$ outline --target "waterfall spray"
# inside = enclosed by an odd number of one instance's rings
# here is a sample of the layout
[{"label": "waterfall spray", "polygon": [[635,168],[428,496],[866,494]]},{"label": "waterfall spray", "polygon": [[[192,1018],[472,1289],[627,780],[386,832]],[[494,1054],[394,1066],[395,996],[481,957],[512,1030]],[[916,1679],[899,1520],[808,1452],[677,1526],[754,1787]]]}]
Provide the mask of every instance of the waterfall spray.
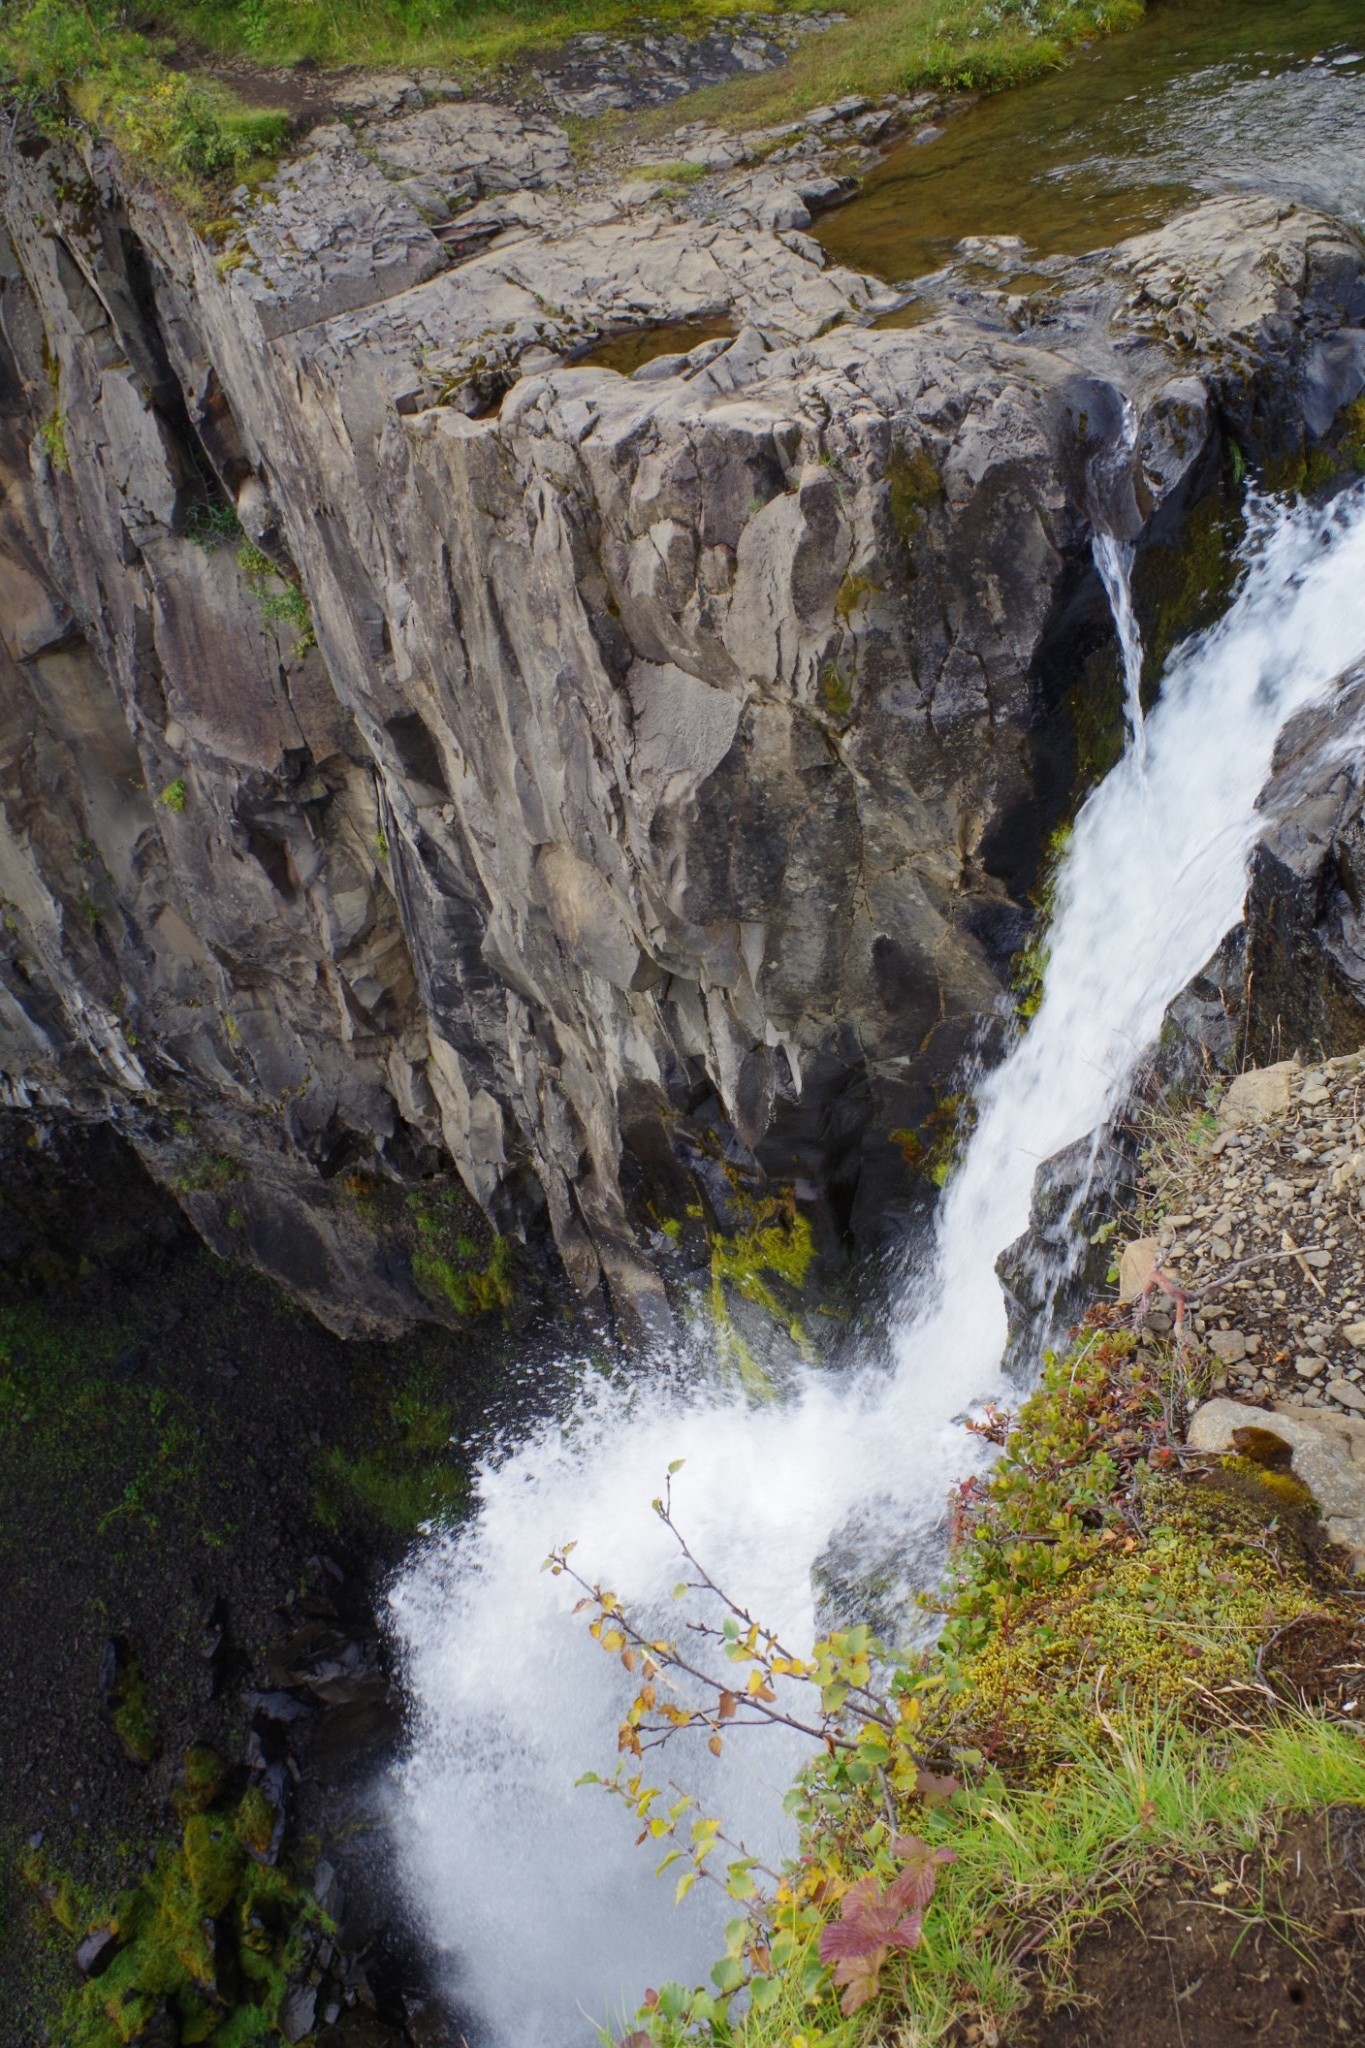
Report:
[{"label": "waterfall spray", "polygon": [[[500,2048],[567,2048],[592,2042],[592,2021],[615,2023],[662,1977],[699,1981],[720,1945],[720,1919],[699,1885],[677,1913],[615,1806],[574,1781],[609,1760],[621,1702],[615,1669],[569,1616],[570,1591],[538,1569],[552,1546],[577,1538],[581,1563],[638,1610],[668,1601],[677,1559],[649,1504],[670,1461],[687,1459],[673,1497],[692,1547],[756,1614],[799,1646],[815,1633],[814,1570],[835,1537],[881,1559],[937,1556],[947,1490],[985,1455],[960,1418],[973,1401],[998,1394],[1006,1323],[994,1262],[1027,1225],[1036,1166],[1105,1123],[1121,1102],[1170,1001],[1239,918],[1261,791],[1281,725],[1365,653],[1365,486],[1321,510],[1251,504],[1242,588],[1224,620],[1173,658],[1145,732],[1145,768],[1135,745],[1082,808],[1058,883],[1043,1001],[1028,1031],[980,1089],[978,1124],[939,1211],[933,1257],[895,1310],[893,1369],[809,1370],[781,1399],[755,1405],[715,1381],[703,1352],[632,1379],[585,1375],[573,1416],[548,1420],[483,1464],[474,1519],[422,1543],[392,1591],[392,1614],[413,1707],[411,1746],[394,1788],[393,1822],[409,1894],[477,2037]],[[801,1751],[772,1730],[713,1759],[702,1744],[682,1765],[706,1805],[768,1858],[785,1846],[781,1798]]]}]

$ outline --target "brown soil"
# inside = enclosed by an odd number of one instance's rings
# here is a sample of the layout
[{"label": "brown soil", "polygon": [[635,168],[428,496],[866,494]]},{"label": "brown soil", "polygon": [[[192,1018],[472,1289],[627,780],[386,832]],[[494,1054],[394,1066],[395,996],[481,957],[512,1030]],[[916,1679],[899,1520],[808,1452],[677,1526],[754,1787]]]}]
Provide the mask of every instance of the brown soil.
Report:
[{"label": "brown soil", "polygon": [[1008,2048],[1248,2048],[1322,2048],[1365,2041],[1365,1811],[1348,1806],[1301,1824],[1282,1836],[1270,1860],[1245,1859],[1241,1868],[1180,1876],[1142,1900],[1133,1913],[1085,1942],[1078,1953],[1073,2002],[1049,2016],[1035,2010]]}]

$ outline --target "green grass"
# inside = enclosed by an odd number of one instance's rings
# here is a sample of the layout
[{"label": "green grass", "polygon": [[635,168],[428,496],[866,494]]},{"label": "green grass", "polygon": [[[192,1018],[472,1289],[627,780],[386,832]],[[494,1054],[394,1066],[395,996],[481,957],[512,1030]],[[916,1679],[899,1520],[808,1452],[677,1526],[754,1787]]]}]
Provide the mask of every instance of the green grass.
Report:
[{"label": "green grass", "polygon": [[[1267,1850],[1277,1829],[1296,1816],[1341,1804],[1365,1805],[1365,1757],[1357,1732],[1308,1718],[1287,1718],[1248,1737],[1196,1735],[1170,1711],[1112,1715],[1108,1733],[1096,1744],[1077,1743],[1064,1768],[1045,1786],[1014,1786],[990,1772],[915,1823],[924,1840],[953,1848],[956,1860],[943,1876],[925,1915],[923,1946],[884,1979],[888,2002],[912,2018],[908,2039],[927,2048],[978,2016],[1005,2023],[1029,2001],[1024,1962],[1056,1985],[1067,1980],[1078,1941],[1107,1917],[1132,1906],[1150,1880],[1178,1869],[1206,1875],[1210,1887],[1239,1856]],[[886,2038],[886,2003],[846,2020],[826,1993],[812,2001],[801,1989],[809,1964],[819,1964],[812,1936],[787,1964],[784,1995],[767,2009],[750,2011],[733,2034],[741,2048],[789,2048],[795,2027],[811,2048],[848,2048]]]},{"label": "green grass", "polygon": [[[323,65],[364,64],[492,69],[531,49],[554,45],[583,32],[628,32],[638,28],[641,9],[631,0],[154,0],[144,12],[167,32],[192,38],[214,53],[246,55],[264,65],[291,65],[307,58]],[[651,22],[700,31],[718,19],[766,10],[762,0],[653,0],[648,10]],[[798,9],[817,0],[796,0]]]},{"label": "green grass", "polygon": [[[738,112],[807,106],[845,92],[905,90],[923,84],[954,89],[991,89],[1037,73],[1081,38],[1129,23],[1142,13],[1139,0],[889,0],[846,0],[847,22],[801,51],[783,73],[721,88],[716,104]],[[156,0],[146,13],[161,27],[224,54],[246,54],[262,64],[283,65],[299,62],[435,65],[462,70],[496,69],[524,53],[585,32],[627,33],[638,29],[640,9],[629,0],[312,0]],[[653,0],[650,21],[696,33],[738,14],[768,11],[761,0]],[[797,0],[786,12],[815,11],[820,0]]]},{"label": "green grass", "polygon": [[[245,58],[264,68],[298,64],[436,67],[474,83],[523,55],[585,32],[627,33],[639,26],[633,0],[251,0],[151,0],[136,14],[146,33],[132,28],[115,0],[11,0],[0,27],[0,71],[51,124],[73,115],[111,137],[121,151],[202,213],[216,187],[267,168],[287,138],[288,120],[274,109],[255,107],[207,73],[167,64],[176,47],[208,60]],[[990,90],[1020,82],[1060,62],[1076,43],[1138,20],[1144,0],[846,0],[844,23],[801,44],[790,63],[775,73],[741,78],[692,96],[687,111],[738,124],[782,121],[819,102],[854,92],[872,95],[929,87],[939,90]],[[736,14],[764,11],[762,0],[654,0],[651,21],[695,33]],[[676,126],[676,106],[647,117],[645,127]],[[695,174],[690,163],[667,167],[684,179]],[[796,0],[796,12],[814,8],[818,0]]]},{"label": "green grass", "polygon": [[[1078,43],[1134,25],[1143,17],[1143,0],[997,0],[844,0],[846,22],[803,43],[788,64],[775,72],[743,77],[692,96],[687,103],[690,118],[712,117],[734,126],[779,124],[814,106],[856,93],[872,97],[918,90],[987,92],[1022,83],[1060,64]],[[667,107],[650,116],[647,126],[673,126],[677,111]]]},{"label": "green grass", "polygon": [[[0,78],[20,94],[50,130],[72,115],[112,139],[126,158],[157,176],[190,205],[202,203],[208,188],[241,175],[254,162],[277,154],[287,136],[288,121],[278,112],[250,107],[211,79],[166,65],[171,47],[126,27],[124,11],[112,0],[11,0],[0,23]],[[192,8],[169,10],[188,17]]]}]

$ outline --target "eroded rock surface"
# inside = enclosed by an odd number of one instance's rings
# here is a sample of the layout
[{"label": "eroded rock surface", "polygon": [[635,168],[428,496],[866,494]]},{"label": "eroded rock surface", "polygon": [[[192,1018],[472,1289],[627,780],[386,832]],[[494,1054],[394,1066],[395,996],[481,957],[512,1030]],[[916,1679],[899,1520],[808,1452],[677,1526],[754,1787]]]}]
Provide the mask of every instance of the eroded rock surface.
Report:
[{"label": "eroded rock surface", "polygon": [[[107,160],[14,127],[4,163],[0,385],[0,1064],[6,1100],[115,1118],[219,1250],[244,1249],[337,1328],[387,1330],[440,1310],[369,1224],[356,1177],[421,1175],[448,1157],[500,1228],[521,1230],[543,1209],[572,1277],[648,1320],[662,1314],[668,1222],[718,1181],[823,1200],[826,1234],[872,1225],[912,1184],[902,1139],[1000,997],[1043,829],[1034,738],[1049,657],[1088,572],[1092,475],[1133,397],[1139,458],[1116,512],[1132,533],[1194,487],[1226,417],[1250,451],[1311,435],[1323,396],[1355,397],[1363,371],[1329,341],[1365,317],[1362,250],[1342,227],[1256,197],[1211,203],[1120,254],[1112,273],[1022,336],[957,313],[909,330],[869,330],[881,292],[754,201],[724,223],[630,196],[577,193],[558,131],[463,103],[416,108],[399,95],[382,134],[328,126],[209,242]],[[589,332],[680,315],[728,316],[736,334],[629,379],[562,360]]]}]

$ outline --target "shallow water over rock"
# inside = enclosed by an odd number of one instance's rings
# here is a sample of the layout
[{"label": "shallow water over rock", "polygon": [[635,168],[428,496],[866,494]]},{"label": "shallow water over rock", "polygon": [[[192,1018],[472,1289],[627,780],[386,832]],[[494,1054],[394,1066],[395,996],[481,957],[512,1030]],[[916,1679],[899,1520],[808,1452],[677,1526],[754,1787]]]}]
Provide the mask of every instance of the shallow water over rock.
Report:
[{"label": "shallow water over rock", "polygon": [[1350,137],[1365,132],[1365,21],[1353,0],[1251,0],[1231,7],[1218,0],[1179,0],[1156,7],[1138,30],[1093,48],[1047,81],[986,100],[943,130],[898,146],[849,205],[825,217],[814,231],[831,258],[903,283],[936,271],[970,238],[1010,238],[1011,248],[961,252],[1020,267],[1028,257],[1079,256],[1161,222],[1190,199],[1244,188],[1281,193],[1365,223],[1365,150],[1350,148]]}]

